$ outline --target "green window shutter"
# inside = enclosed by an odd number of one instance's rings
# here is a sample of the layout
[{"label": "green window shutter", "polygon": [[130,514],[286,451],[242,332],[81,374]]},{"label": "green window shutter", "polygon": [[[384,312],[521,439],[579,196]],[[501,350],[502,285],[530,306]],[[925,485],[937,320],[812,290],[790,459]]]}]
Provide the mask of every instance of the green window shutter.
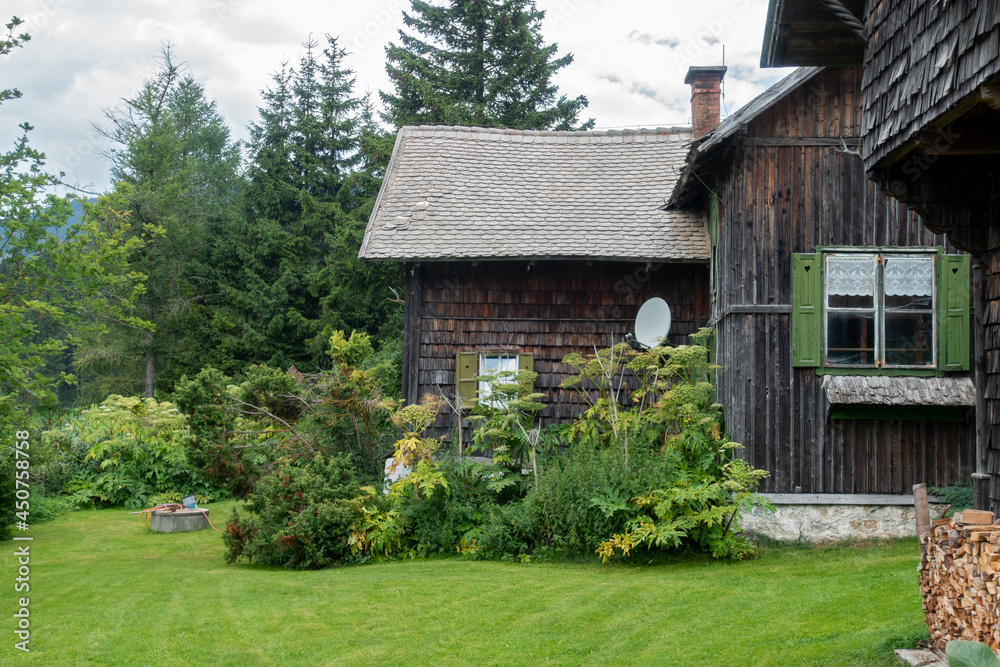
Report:
[{"label": "green window shutter", "polygon": [[458,352],[456,356],[456,371],[455,375],[456,393],[462,408],[470,408],[475,407],[477,400],[478,383],[475,378],[479,375],[479,354],[474,352]]},{"label": "green window shutter", "polygon": [[970,369],[970,257],[966,255],[940,255],[938,278],[938,323],[939,369],[946,371],[961,371]]},{"label": "green window shutter", "polygon": [[[519,371],[527,370],[528,371],[534,372],[534,363],[533,354],[529,353],[522,354],[518,354],[518,367]],[[534,391],[534,385],[530,390]]]},{"label": "green window shutter", "polygon": [[819,253],[793,254],[792,271],[792,365],[800,367],[819,367],[822,362],[823,291],[822,286],[822,255]]}]

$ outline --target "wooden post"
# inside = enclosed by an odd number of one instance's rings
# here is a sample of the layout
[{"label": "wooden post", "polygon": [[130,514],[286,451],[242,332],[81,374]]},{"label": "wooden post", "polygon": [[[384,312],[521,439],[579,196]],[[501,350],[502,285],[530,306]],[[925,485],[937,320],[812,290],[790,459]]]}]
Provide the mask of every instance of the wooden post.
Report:
[{"label": "wooden post", "polygon": [[926,540],[931,527],[926,483],[917,484],[912,487],[913,491],[917,534],[921,552],[922,555],[926,548]]}]

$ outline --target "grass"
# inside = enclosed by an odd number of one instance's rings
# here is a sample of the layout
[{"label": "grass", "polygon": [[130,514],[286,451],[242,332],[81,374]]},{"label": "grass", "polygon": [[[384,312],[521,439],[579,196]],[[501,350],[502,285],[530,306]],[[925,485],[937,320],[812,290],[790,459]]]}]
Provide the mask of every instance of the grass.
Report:
[{"label": "grass", "polygon": [[[916,581],[918,552],[915,540],[844,547],[783,547],[766,549],[758,560],[734,564],[691,559],[655,566],[541,563],[524,565],[451,559],[394,562],[303,572],[224,563],[221,537],[213,531],[165,535],[141,527],[123,510],[73,512],[31,530],[31,654],[13,650],[15,558],[13,542],[1,543],[0,584],[2,590],[0,665],[258,665],[564,664],[767,665],[894,665],[890,649],[910,645],[925,634]],[[222,525],[231,504],[213,506],[215,523]]]}]

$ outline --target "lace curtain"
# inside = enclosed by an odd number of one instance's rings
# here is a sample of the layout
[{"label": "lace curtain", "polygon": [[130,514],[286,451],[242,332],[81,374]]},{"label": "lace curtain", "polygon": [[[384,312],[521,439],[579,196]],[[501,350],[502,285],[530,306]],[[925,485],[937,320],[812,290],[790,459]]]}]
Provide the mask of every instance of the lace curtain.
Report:
[{"label": "lace curtain", "polygon": [[934,270],[934,263],[932,257],[887,257],[884,273],[884,290],[886,295],[897,296],[931,296],[933,292]]},{"label": "lace curtain", "polygon": [[875,290],[875,255],[843,256],[832,255],[827,257],[827,294],[845,296],[874,296]]}]

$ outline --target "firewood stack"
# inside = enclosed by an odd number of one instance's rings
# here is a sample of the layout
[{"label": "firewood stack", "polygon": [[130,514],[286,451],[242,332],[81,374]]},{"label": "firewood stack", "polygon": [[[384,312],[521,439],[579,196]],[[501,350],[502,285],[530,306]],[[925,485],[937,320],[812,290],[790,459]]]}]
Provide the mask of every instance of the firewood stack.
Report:
[{"label": "firewood stack", "polygon": [[994,525],[992,513],[984,511],[967,510],[956,514],[953,518],[934,521],[926,538],[922,538],[922,555],[919,570],[919,580],[926,622],[935,647],[943,651],[948,641],[960,639],[985,643],[995,651],[1000,649],[1000,547],[1000,525]]}]

